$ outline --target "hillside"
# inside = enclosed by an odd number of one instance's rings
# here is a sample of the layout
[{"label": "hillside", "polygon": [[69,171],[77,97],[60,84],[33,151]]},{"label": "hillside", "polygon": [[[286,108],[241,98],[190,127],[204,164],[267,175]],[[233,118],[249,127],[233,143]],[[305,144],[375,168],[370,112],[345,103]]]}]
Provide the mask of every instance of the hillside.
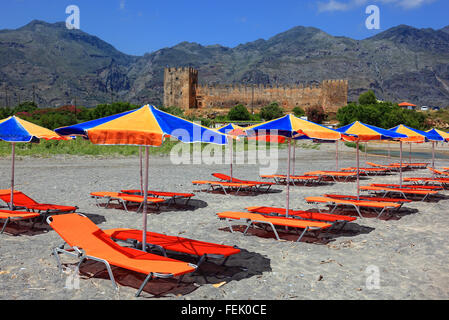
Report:
[{"label": "hillside", "polygon": [[265,40],[261,39],[229,48],[218,45],[208,46],[186,42],[137,57],[122,53],[100,39],[78,30],[66,30],[64,23],[51,24],[40,21],[34,21],[23,27],[15,30],[0,30],[0,74],[3,80],[0,86],[0,105],[5,105],[5,86],[12,102],[32,98],[32,86],[36,87],[37,102],[42,106],[55,106],[71,102],[76,95],[78,104],[89,105],[116,100],[126,100],[136,104],[151,103],[162,104],[163,70],[165,66],[191,66],[198,69],[201,83],[246,83],[285,84],[318,82],[325,79],[349,79],[349,100],[356,100],[359,94],[368,89],[373,89],[379,99],[395,101],[407,100],[417,104],[449,106],[449,26],[440,30],[420,29],[402,25],[387,30],[365,40],[356,40],[345,37],[335,37],[315,28],[298,26]]}]

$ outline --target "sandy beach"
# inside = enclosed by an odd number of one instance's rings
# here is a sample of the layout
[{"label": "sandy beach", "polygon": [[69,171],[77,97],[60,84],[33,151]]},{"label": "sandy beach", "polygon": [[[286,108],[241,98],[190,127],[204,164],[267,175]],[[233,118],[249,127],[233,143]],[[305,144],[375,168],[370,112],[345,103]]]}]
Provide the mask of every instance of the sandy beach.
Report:
[{"label": "sandy beach", "polygon": [[[12,227],[0,236],[0,299],[199,299],[244,299],[276,300],[281,299],[384,299],[389,300],[412,299],[449,299],[449,246],[446,240],[449,233],[448,200],[425,202],[415,201],[404,206],[410,210],[391,219],[360,218],[346,226],[341,232],[333,234],[328,241],[306,242],[278,241],[272,237],[249,235],[245,236],[240,232],[230,233],[225,222],[218,219],[216,213],[226,211],[244,211],[247,206],[285,206],[286,187],[282,185],[273,186],[273,193],[238,196],[199,192],[200,187],[192,185],[193,180],[211,180],[213,172],[229,173],[229,164],[172,164],[168,155],[150,158],[149,186],[152,190],[196,193],[188,206],[162,207],[161,212],[148,214],[149,231],[240,247],[242,252],[229,258],[224,267],[210,260],[202,266],[202,272],[186,276],[177,288],[172,281],[158,280],[151,283],[141,297],[135,298],[136,286],[140,285],[141,276],[115,268],[114,274],[121,285],[115,291],[101,263],[86,262],[81,268],[82,275],[78,286],[72,287],[67,279],[76,265],[75,259],[61,255],[66,273],[60,274],[51,250],[64,242],[60,236],[47,225],[37,225],[35,230],[29,230],[25,224],[19,229]],[[116,191],[139,188],[139,157],[108,158],[59,156],[50,158],[23,158],[16,161],[15,185],[18,189],[40,202],[79,206],[78,212],[85,214],[101,228],[142,228],[142,214],[115,208],[98,207],[89,195],[92,191]],[[317,150],[297,147],[295,173],[317,170],[335,170],[335,145],[323,144]],[[314,187],[292,186],[290,190],[291,208],[307,210],[318,206],[304,202],[306,196],[319,196],[325,193],[356,194],[356,182],[341,182]],[[234,177],[260,181],[258,164],[235,164]],[[10,188],[10,158],[1,158],[0,163],[0,189]],[[354,150],[340,145],[339,167],[355,167]],[[360,185],[372,183],[399,183],[398,174],[361,179]],[[278,173],[286,173],[286,149],[280,151]],[[405,171],[404,177],[430,176],[430,170]],[[368,161],[387,164],[388,158],[368,155]],[[449,160],[438,160],[437,166],[449,166]],[[179,260],[194,261],[182,256],[172,256]],[[378,274],[378,285],[370,280]],[[442,195],[449,196],[448,191],[442,191]],[[361,163],[365,160],[362,152]]]}]

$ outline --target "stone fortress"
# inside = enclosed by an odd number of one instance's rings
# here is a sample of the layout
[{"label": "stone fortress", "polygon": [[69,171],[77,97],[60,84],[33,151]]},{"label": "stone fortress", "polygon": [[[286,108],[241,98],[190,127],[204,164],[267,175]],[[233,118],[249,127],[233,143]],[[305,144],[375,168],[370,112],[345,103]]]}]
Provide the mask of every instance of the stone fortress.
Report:
[{"label": "stone fortress", "polygon": [[348,97],[348,80],[326,80],[317,85],[289,85],[275,86],[242,84],[236,85],[199,85],[198,80],[198,71],[190,67],[181,67],[177,68],[164,68],[164,105],[181,107],[184,111],[204,110],[216,111],[224,113],[236,105],[241,104],[245,105],[249,111],[255,111],[273,102],[277,102],[287,113],[297,106],[305,110],[313,106],[322,106],[326,113],[336,113],[340,107],[347,105]]}]

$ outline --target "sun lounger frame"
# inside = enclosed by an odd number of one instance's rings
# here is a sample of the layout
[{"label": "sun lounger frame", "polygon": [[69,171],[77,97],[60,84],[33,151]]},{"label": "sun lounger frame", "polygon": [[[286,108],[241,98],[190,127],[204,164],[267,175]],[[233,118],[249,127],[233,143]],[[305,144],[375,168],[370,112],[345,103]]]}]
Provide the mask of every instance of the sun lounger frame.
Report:
[{"label": "sun lounger frame", "polygon": [[[118,290],[119,288],[115,280],[110,263],[106,260],[101,258],[85,254],[84,250],[76,246],[70,247],[72,249],[64,249],[65,245],[69,245],[65,242],[63,244],[57,247],[53,248],[52,253],[54,255],[57,262],[59,272],[62,274],[62,266],[59,254],[63,253],[74,257],[79,258],[75,271],[76,274],[79,274],[80,265],[86,260],[92,260],[97,261],[103,263],[106,267],[111,281],[115,289]],[[162,273],[150,272],[146,277],[139,288],[135,295],[136,297],[140,296],[143,289],[148,282],[154,278],[172,278],[175,276],[170,273]],[[51,222],[51,217],[47,217],[47,222],[50,226]],[[195,264],[187,263],[191,266],[196,269],[197,267]],[[177,283],[181,282],[183,275],[181,275]],[[84,214],[76,213],[81,216],[86,217]]]}]

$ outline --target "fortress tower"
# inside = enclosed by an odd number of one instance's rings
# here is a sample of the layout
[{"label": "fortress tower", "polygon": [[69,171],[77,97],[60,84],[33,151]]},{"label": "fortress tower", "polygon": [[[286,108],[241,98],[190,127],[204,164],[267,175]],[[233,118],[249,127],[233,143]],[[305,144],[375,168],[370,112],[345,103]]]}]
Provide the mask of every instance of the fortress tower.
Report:
[{"label": "fortress tower", "polygon": [[176,106],[186,110],[192,108],[196,108],[196,89],[198,82],[198,71],[189,67],[183,67],[179,68],[165,68],[164,73],[164,106]]}]

